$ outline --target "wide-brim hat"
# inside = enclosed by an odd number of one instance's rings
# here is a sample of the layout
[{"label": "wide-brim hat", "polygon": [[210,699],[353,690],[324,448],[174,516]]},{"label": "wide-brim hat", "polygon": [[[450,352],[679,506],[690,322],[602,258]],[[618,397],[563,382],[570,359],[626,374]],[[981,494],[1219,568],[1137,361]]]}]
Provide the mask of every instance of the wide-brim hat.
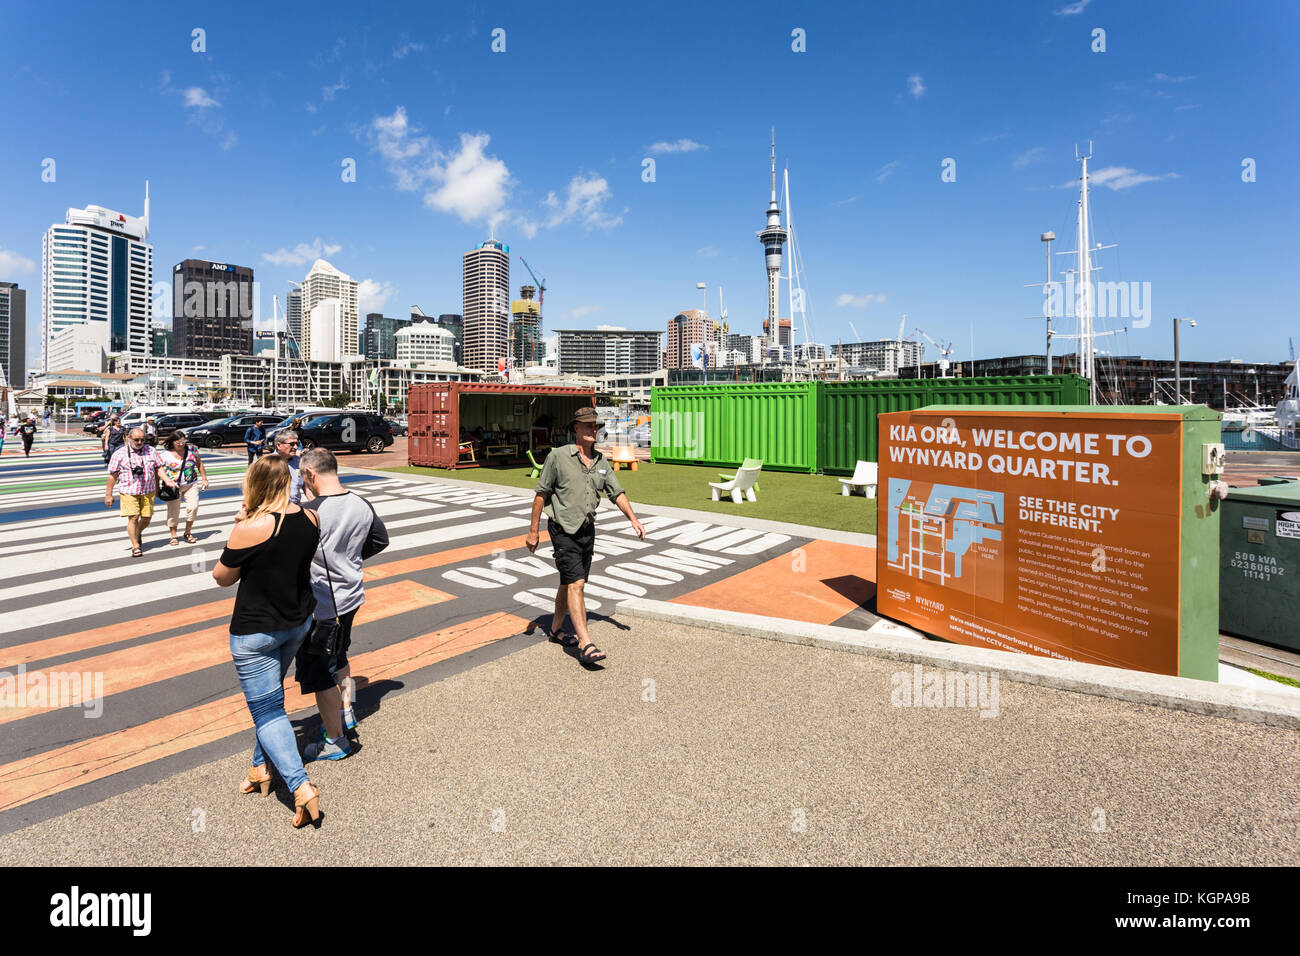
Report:
[{"label": "wide-brim hat", "polygon": [[575,411],[570,421],[570,425],[580,423],[597,424],[598,420],[595,409],[590,406],[584,406]]}]

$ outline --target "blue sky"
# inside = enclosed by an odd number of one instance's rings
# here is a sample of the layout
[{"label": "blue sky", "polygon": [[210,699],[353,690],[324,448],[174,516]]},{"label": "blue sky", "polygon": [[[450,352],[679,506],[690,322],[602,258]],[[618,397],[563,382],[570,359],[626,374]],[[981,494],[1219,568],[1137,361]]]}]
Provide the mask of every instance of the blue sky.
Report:
[{"label": "blue sky", "polygon": [[[29,288],[29,357],[38,354],[40,236],[68,207],[99,204],[138,216],[146,177],[151,183],[155,279],[190,255],[254,267],[264,314],[319,254],[364,283],[362,309],[461,312],[461,253],[494,232],[512,246],[512,295],[527,278],[519,253],[547,278],[545,328],[654,327],[701,301],[695,282],[708,282],[711,313],[722,286],[733,331],[758,333],[767,304],[759,230],[768,197],[768,127],[776,126],[778,166],[787,166],[817,339],[892,338],[901,319],[954,346],[954,359],[981,357],[1041,350],[1041,291],[1021,287],[1043,276],[1042,230],[1055,230],[1058,250],[1073,248],[1078,145],[1093,140],[1094,221],[1105,279],[1151,284],[1151,326],[1112,337],[1115,353],[1169,356],[1172,315],[1198,319],[1181,340],[1185,358],[1281,361],[1298,335],[1297,69],[1300,5],[1055,0],[1011,3],[775,4],[394,4],[50,5],[11,6],[6,15],[7,53],[0,61],[0,114],[8,119],[0,176],[7,187],[0,224],[0,276]],[[943,159],[956,159],[956,182],[940,181]],[[43,158],[57,161],[55,183],[41,182]],[[192,29],[205,29],[206,53],[192,52]],[[1244,158],[1256,160],[1256,182],[1241,181]],[[492,53],[493,29],[505,29],[505,53]],[[794,29],[806,31],[806,53],[791,50]],[[342,181],[342,161],[356,160],[356,182]],[[643,159],[655,159],[655,182],[643,182]],[[1106,52],[1093,52],[1095,28],[1105,29]]]}]

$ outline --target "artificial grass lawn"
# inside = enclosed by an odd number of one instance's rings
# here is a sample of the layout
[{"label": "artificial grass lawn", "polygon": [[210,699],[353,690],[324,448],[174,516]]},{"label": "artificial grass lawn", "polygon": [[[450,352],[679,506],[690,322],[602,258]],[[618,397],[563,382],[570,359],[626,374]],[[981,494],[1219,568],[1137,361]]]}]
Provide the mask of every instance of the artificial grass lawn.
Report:
[{"label": "artificial grass lawn", "polygon": [[[621,468],[617,478],[635,507],[639,503],[694,509],[728,515],[737,514],[822,528],[872,534],[876,532],[876,499],[867,499],[859,495],[842,497],[838,478],[829,476],[763,471],[759,478],[758,500],[737,505],[728,498],[713,503],[707,482],[721,480],[719,474],[735,472],[700,466],[641,462],[636,472]],[[535,487],[537,479],[529,479],[529,467],[484,467],[450,470],[424,467],[400,466],[382,471],[423,474],[460,480],[478,481],[530,489]]]}]

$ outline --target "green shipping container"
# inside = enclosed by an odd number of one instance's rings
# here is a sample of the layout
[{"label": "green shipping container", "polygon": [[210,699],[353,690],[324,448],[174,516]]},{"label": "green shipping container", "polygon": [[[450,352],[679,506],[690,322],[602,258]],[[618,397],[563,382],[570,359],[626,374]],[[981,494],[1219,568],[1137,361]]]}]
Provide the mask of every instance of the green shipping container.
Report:
[{"label": "green shipping container", "polygon": [[1262,487],[1234,488],[1221,506],[1219,622],[1221,631],[1300,652],[1300,629],[1296,628],[1300,613],[1300,483],[1291,482]]},{"label": "green shipping container", "polygon": [[791,383],[735,383],[663,387],[652,389],[652,461],[734,468],[745,458],[762,459],[764,469],[811,473],[818,470],[818,403],[822,382],[795,382]]},{"label": "green shipping container", "polygon": [[1040,405],[1080,405],[1088,403],[1089,381],[1075,374],[1060,375],[964,377],[960,378],[904,379],[822,383],[817,460],[823,474],[852,475],[857,461],[876,461],[878,446],[877,414],[911,410],[931,405],[992,405],[1009,406]]}]

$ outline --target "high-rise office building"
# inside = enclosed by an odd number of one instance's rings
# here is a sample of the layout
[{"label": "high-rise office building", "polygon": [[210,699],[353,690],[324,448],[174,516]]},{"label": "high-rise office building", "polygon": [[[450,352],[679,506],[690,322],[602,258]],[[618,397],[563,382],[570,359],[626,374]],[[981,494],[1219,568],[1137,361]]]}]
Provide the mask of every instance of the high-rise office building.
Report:
[{"label": "high-rise office building", "polygon": [[454,336],[450,329],[441,326],[436,322],[427,321],[409,323],[395,333],[396,361],[413,365],[425,365],[433,363],[449,363],[454,361]]},{"label": "high-rise office building", "polygon": [[490,238],[463,255],[463,269],[464,364],[470,368],[488,372],[497,372],[508,355],[509,289],[509,246]]},{"label": "high-rise office building", "polygon": [[302,331],[302,293],[300,289],[294,289],[289,291],[286,297],[286,305],[285,318],[287,331],[295,343],[301,341]]},{"label": "high-rise office building", "polygon": [[48,365],[49,342],[59,332],[71,326],[87,323],[99,338],[106,353],[148,355],[151,348],[152,298],[152,246],[149,242],[149,201],[147,183],[143,216],[137,219],[97,205],[67,209],[64,223],[51,225],[43,237],[42,365]]},{"label": "high-rise office building", "polygon": [[172,355],[191,358],[218,358],[224,354],[250,355],[253,347],[254,275],[252,268],[206,260],[185,259],[173,268]]},{"label": "high-rise office building", "polygon": [[15,283],[0,281],[0,372],[3,376],[4,384],[20,389],[25,388],[26,380],[25,351],[26,315],[26,292]]},{"label": "high-rise office building", "polygon": [[395,360],[397,356],[395,335],[399,330],[412,324],[413,319],[388,318],[380,313],[367,313],[365,321],[365,325],[362,333],[363,345],[362,353],[366,359],[376,359]]},{"label": "high-rise office building", "polygon": [[[436,318],[437,323],[453,332],[455,338],[454,345],[455,361],[459,364],[464,364],[464,317],[459,314],[441,314]],[[416,316],[412,315],[413,321]]]},{"label": "high-rise office building", "polygon": [[710,344],[715,351],[719,351],[713,329],[713,324],[706,311],[698,310],[684,310],[668,322],[667,333],[667,346],[664,356],[664,367],[670,369],[687,369],[693,367],[691,352],[691,346]]},{"label": "high-rise office building", "polygon": [[152,355],[160,357],[167,357],[174,355],[172,344],[172,329],[155,325],[152,331]]},{"label": "high-rise office building", "polygon": [[[318,258],[302,284],[301,297],[302,330],[298,340],[304,360],[325,361],[342,361],[345,357],[359,354],[358,283],[323,259]],[[323,316],[337,321],[337,326],[328,336],[318,336],[311,327],[313,313],[318,304],[328,299],[338,299],[338,310],[322,312]],[[331,360],[318,357],[312,352],[317,341],[324,343],[336,341],[340,357]]]},{"label": "high-rise office building", "polygon": [[531,366],[543,364],[544,356],[544,345],[541,339],[541,313],[540,304],[535,298],[536,288],[531,285],[523,285],[520,290],[521,298],[511,302],[510,335],[510,351],[514,367],[521,369]]}]

